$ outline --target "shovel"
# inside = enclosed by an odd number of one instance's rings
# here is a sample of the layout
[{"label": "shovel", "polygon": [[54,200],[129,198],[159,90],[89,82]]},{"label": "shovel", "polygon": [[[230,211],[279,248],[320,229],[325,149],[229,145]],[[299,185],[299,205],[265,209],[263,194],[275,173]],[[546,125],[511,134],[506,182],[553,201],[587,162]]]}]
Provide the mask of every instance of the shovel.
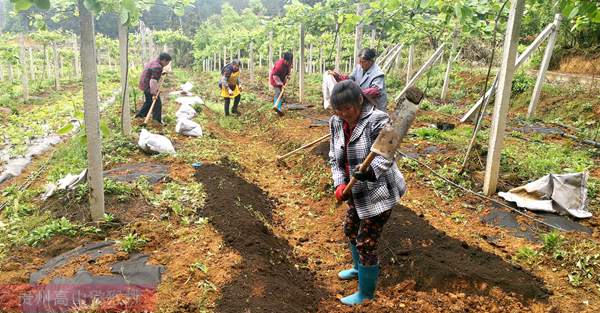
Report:
[{"label": "shovel", "polygon": [[[389,160],[393,161],[396,153],[403,139],[407,133],[416,116],[417,106],[423,98],[423,93],[415,87],[411,87],[398,99],[396,109],[390,115],[390,123],[385,126],[380,132],[372,146],[368,155],[359,167],[359,171],[364,172],[366,171],[375,157],[379,155]],[[343,196],[349,196],[352,188],[357,182],[356,178],[352,177],[343,192]]]},{"label": "shovel", "polygon": [[161,86],[163,81],[162,76],[161,77],[159,80],[157,93],[153,98],[153,100],[150,108],[144,120],[143,125],[145,125],[147,124],[152,113],[156,102],[161,92]]}]

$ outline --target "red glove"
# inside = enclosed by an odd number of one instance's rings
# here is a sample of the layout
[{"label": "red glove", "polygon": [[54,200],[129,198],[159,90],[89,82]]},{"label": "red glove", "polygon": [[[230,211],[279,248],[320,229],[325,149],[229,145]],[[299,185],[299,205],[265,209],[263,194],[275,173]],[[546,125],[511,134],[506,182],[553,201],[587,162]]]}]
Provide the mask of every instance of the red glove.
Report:
[{"label": "red glove", "polygon": [[344,193],[343,193],[347,185],[345,184],[342,184],[338,185],[335,191],[335,196],[338,201],[344,201],[348,200],[350,196],[348,195],[344,195]]},{"label": "red glove", "polygon": [[371,88],[362,89],[362,91],[365,96],[369,96],[371,98],[375,98],[380,96],[381,92],[378,87],[369,87]]}]

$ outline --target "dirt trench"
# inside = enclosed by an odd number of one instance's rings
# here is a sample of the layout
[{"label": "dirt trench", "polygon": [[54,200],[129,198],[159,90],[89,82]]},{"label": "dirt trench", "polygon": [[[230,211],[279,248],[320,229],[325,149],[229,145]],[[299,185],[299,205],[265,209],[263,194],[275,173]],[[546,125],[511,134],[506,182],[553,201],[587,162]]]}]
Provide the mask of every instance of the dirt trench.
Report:
[{"label": "dirt trench", "polygon": [[275,236],[269,228],[272,219],[273,203],[260,188],[244,180],[228,167],[214,164],[210,164],[199,169],[196,174],[198,181],[204,184],[208,195],[205,207],[202,210],[201,214],[210,218],[211,223],[224,238],[227,245],[236,250],[242,255],[243,261],[236,267],[241,271],[235,279],[223,287],[221,298],[217,301],[216,312],[316,312],[318,304],[327,293],[316,285],[313,273],[301,267],[304,262],[293,255],[292,249],[286,241]]}]

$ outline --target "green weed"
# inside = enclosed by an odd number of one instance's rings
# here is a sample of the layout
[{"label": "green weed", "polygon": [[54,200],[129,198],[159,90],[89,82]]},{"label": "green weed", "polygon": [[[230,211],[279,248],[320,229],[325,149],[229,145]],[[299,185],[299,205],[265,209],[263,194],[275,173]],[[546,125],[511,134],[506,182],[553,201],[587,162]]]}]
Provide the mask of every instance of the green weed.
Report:
[{"label": "green weed", "polygon": [[119,248],[123,251],[127,253],[137,252],[138,251],[147,243],[146,239],[134,233],[129,233],[129,234],[125,236],[120,240],[117,241]]},{"label": "green weed", "polygon": [[515,256],[516,260],[524,262],[530,265],[534,264],[537,260],[539,256],[539,254],[533,249],[529,247],[525,246],[521,247],[517,251]]}]

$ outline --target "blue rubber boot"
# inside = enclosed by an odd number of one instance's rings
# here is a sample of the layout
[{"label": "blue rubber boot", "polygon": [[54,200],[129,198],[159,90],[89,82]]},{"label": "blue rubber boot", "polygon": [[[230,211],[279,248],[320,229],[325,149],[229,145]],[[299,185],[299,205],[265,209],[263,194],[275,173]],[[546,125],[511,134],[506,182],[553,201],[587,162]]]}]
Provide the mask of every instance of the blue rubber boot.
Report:
[{"label": "blue rubber boot", "polygon": [[343,298],[341,300],[342,303],[350,306],[362,304],[365,300],[369,300],[373,299],[375,292],[379,271],[379,265],[369,266],[364,266],[359,263],[358,268],[358,291],[351,295]]},{"label": "blue rubber boot", "polygon": [[354,279],[358,277],[359,252],[358,251],[356,247],[356,246],[351,243],[348,244],[350,248],[353,261],[353,267],[349,269],[343,270],[338,273],[338,277],[342,280],[349,280]]}]

